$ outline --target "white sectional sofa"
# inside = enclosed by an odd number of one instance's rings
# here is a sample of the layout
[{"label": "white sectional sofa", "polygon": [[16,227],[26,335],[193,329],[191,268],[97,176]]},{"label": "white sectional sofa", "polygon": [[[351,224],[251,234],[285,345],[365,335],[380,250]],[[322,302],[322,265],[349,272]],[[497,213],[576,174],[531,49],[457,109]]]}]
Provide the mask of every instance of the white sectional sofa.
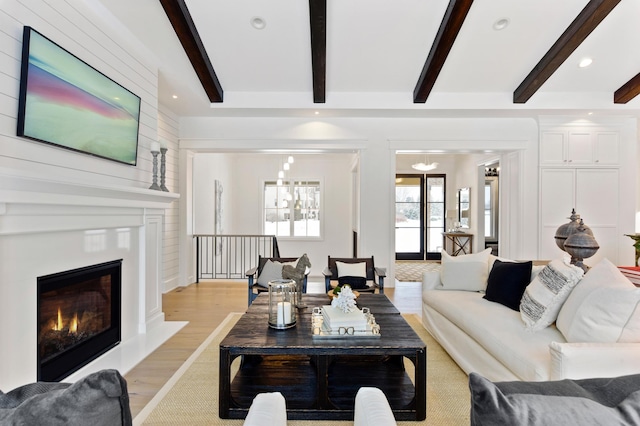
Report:
[{"label": "white sectional sofa", "polygon": [[[549,311],[543,313],[549,317],[535,326],[525,324],[526,315],[502,304],[484,299],[487,281],[492,281],[491,272],[496,258],[485,252],[454,258],[444,255],[441,270],[423,273],[422,318],[425,327],[466,373],[476,372],[492,381],[538,381],[617,376],[640,373],[640,288],[636,288],[606,259],[582,277],[576,276],[573,285],[565,288],[563,296],[552,295],[557,315]],[[544,299],[535,289],[540,290],[540,281],[555,271],[552,265],[570,272],[573,266],[563,266],[561,260],[550,264],[532,268],[524,293],[531,299]]]}]

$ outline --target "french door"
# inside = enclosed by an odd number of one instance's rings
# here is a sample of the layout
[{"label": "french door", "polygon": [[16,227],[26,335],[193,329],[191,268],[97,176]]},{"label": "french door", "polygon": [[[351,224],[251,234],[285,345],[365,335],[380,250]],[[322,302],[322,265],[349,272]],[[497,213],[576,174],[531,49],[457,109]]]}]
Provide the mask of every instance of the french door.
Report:
[{"label": "french door", "polygon": [[446,176],[441,174],[410,175],[398,174],[396,178],[395,194],[395,228],[396,260],[440,260],[444,242],[442,234],[445,230],[446,217],[445,199]]}]

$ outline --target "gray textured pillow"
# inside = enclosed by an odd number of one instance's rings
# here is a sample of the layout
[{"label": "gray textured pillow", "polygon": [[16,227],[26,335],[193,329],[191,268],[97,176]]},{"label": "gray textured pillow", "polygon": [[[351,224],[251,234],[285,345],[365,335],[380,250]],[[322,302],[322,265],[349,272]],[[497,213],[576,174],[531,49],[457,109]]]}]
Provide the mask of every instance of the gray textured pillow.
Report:
[{"label": "gray textured pillow", "polygon": [[537,331],[547,327],[556,321],[560,309],[572,290],[582,277],[584,272],[581,268],[569,264],[563,259],[551,260],[526,288],[520,304],[521,317],[528,331]]},{"label": "gray textured pillow", "polygon": [[265,263],[261,272],[257,279],[257,284],[264,287],[268,288],[268,284],[270,281],[281,280],[282,278],[282,270],[283,266],[282,262],[267,260],[267,262]]},{"label": "gray textured pillow", "polygon": [[471,425],[475,426],[504,424],[505,425],[636,425],[640,424],[640,374],[613,378],[604,378],[539,382],[503,382],[493,383],[476,373],[470,373],[469,378],[469,385],[471,393]]},{"label": "gray textured pillow", "polygon": [[132,424],[126,381],[116,370],[102,370],[87,376],[72,384],[39,382],[25,385],[4,394],[0,391],[0,424],[5,425],[90,426],[111,426],[120,425],[127,426]]}]

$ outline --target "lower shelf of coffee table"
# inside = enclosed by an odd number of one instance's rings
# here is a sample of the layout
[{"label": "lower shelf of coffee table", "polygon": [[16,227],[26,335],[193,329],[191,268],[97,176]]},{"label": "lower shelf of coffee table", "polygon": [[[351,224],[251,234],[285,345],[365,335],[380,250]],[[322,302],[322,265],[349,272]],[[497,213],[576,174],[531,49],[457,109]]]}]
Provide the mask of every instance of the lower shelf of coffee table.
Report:
[{"label": "lower shelf of coffee table", "polygon": [[319,395],[318,362],[324,362],[316,356],[294,355],[273,356],[245,356],[240,369],[231,383],[231,392],[232,402],[229,414],[231,418],[244,418],[255,396],[261,392],[281,392],[285,397],[289,419],[353,419],[353,410],[356,393],[360,387],[371,386],[380,388],[386,395],[397,420],[415,420],[415,389],[411,380],[404,370],[403,357],[360,356],[350,355],[330,356],[325,360],[328,364],[326,383],[327,400]]}]

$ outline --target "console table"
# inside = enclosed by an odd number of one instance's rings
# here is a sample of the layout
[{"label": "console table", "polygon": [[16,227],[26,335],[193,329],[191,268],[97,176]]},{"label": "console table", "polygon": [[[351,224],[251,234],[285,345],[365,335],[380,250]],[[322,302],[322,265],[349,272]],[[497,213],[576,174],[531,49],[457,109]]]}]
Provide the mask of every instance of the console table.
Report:
[{"label": "console table", "polygon": [[[219,385],[219,414],[221,418],[245,418],[253,399],[258,393],[279,391],[285,396],[288,419],[353,420],[355,394],[361,386],[376,386],[384,392],[397,420],[424,420],[426,416],[426,346],[386,296],[378,294],[361,294],[357,300],[359,307],[369,307],[381,329],[380,338],[355,337],[317,340],[312,337],[311,322],[311,307],[329,305],[329,299],[325,294],[317,295],[307,294],[303,296],[308,308],[299,311],[296,327],[285,330],[270,329],[267,324],[268,294],[260,294],[220,344]],[[409,359],[415,366],[415,387],[404,367],[403,358]],[[231,363],[241,356],[240,369],[231,380]]]},{"label": "console table", "polygon": [[454,257],[460,254],[468,254],[472,253],[472,248],[473,234],[466,233],[460,232],[446,232],[442,234],[445,236],[445,250]]}]

